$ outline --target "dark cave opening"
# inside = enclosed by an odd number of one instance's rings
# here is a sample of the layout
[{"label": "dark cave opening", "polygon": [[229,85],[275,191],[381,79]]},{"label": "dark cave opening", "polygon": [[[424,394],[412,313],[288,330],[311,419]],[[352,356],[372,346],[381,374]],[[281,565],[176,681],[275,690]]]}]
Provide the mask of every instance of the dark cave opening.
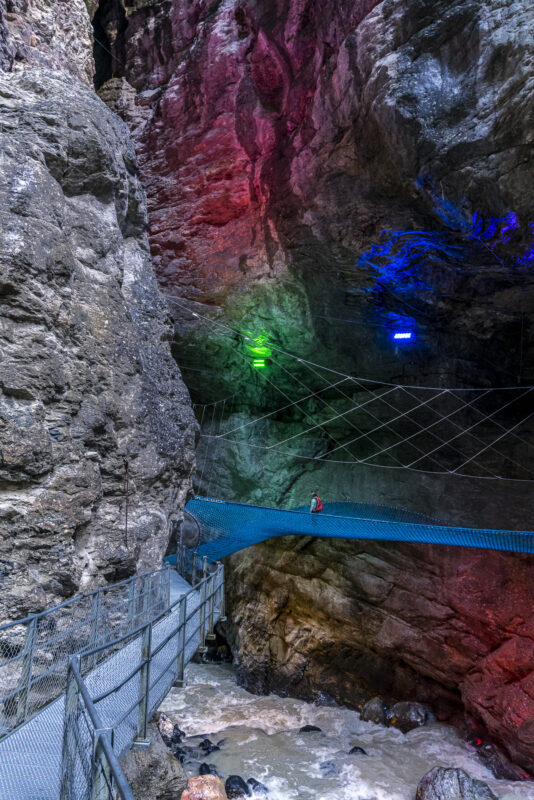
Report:
[{"label": "dark cave opening", "polygon": [[93,78],[94,86],[96,90],[113,77],[121,77],[124,73],[124,33],[128,25],[125,9],[120,0],[100,0],[99,4],[92,21],[94,41],[93,46],[93,54],[95,65],[95,72]]}]

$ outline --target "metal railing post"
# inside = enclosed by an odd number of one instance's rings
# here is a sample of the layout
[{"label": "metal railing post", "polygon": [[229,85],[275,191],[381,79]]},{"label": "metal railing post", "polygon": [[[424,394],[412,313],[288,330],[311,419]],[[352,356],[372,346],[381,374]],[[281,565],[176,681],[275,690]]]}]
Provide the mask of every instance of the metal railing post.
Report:
[{"label": "metal railing post", "polygon": [[201,583],[200,590],[200,603],[199,610],[200,616],[199,639],[199,645],[198,650],[200,653],[204,653],[208,650],[205,645],[205,629],[206,607],[206,582],[205,580]]},{"label": "metal railing post", "polygon": [[226,620],[225,595],[224,565],[220,562],[218,562],[219,588],[219,611],[220,615],[219,618],[221,622]]},{"label": "metal railing post", "polygon": [[207,579],[206,584],[208,596],[208,631],[206,635],[206,639],[213,642],[216,638],[214,631],[214,605],[215,583],[215,575],[213,575]]},{"label": "metal railing post", "polygon": [[[98,590],[93,596],[91,614],[90,645],[91,648],[97,647],[100,629],[99,624],[101,601],[101,594]],[[95,652],[90,658],[90,669],[93,669],[96,663],[97,655]]]},{"label": "metal railing post", "polygon": [[111,747],[113,743],[113,730],[109,728],[94,729],[92,765],[92,780],[90,798],[89,800],[105,800],[110,797],[110,788],[112,785],[112,773],[111,766],[106,758],[102,758],[101,751],[101,739],[107,737]]},{"label": "metal railing post", "polygon": [[135,623],[136,617],[136,580],[134,577],[129,584],[128,593],[128,626],[127,630],[130,631],[136,627]]},{"label": "metal railing post", "polygon": [[149,601],[149,597],[151,590],[151,575],[147,575],[143,578],[142,585],[141,622],[142,625],[148,621]]},{"label": "metal railing post", "polygon": [[34,651],[37,634],[38,619],[35,614],[28,623],[26,631],[23,652],[21,672],[18,684],[19,692],[17,698],[16,725],[20,724],[26,719],[30,690]]},{"label": "metal railing post", "polygon": [[182,597],[179,606],[179,626],[177,636],[178,655],[177,658],[177,672],[175,681],[173,685],[176,687],[183,687],[185,684],[184,678],[185,658],[186,623],[186,616],[187,602],[186,597]]},{"label": "metal railing post", "polygon": [[164,575],[165,585],[165,604],[164,608],[169,608],[171,601],[170,599],[171,595],[171,565],[165,562],[167,568]]},{"label": "metal railing post", "polygon": [[71,663],[74,661],[80,671],[81,657],[77,655],[71,657],[68,669],[66,690],[61,766],[60,800],[71,800],[75,799],[74,784],[75,767],[77,759],[76,747],[77,735],[75,729],[79,698],[79,691],[77,682],[72,670]]},{"label": "metal railing post", "polygon": [[205,554],[203,557],[203,577],[206,578],[208,574],[208,564],[207,557]]},{"label": "metal railing post", "polygon": [[150,622],[144,628],[142,633],[141,654],[141,659],[143,664],[139,673],[139,696],[138,715],[137,732],[135,740],[133,744],[133,749],[148,749],[150,742],[147,737],[147,731],[149,700],[150,676],[151,647],[152,633],[152,623]]},{"label": "metal railing post", "polygon": [[196,579],[197,575],[196,576],[197,568],[197,550],[195,549],[193,553],[192,573],[191,578],[191,585],[194,587],[196,583]]}]

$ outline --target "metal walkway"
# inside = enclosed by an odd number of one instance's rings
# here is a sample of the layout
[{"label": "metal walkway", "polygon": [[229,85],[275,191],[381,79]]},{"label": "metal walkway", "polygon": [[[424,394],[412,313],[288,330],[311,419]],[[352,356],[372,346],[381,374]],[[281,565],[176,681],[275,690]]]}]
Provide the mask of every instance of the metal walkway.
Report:
[{"label": "metal walkway", "polygon": [[231,503],[215,499],[197,497],[187,503],[186,510],[197,519],[201,528],[201,543],[197,551],[211,560],[217,560],[254,544],[276,537],[299,535],[319,537],[429,543],[534,554],[534,531],[493,530],[443,525],[426,516],[388,507],[368,504],[336,503],[326,504],[320,514],[310,514],[306,509],[284,510]]},{"label": "metal walkway", "polygon": [[[152,584],[154,574],[166,578],[164,609],[159,612],[160,594],[154,611],[136,627],[122,635],[91,648],[84,647],[77,656],[90,704],[99,717],[98,730],[92,729],[90,717],[80,705],[69,712],[69,681],[72,671],[64,671],[66,684],[57,688],[61,695],[33,712],[27,698],[43,682],[39,674],[23,688],[20,683],[16,693],[10,692],[2,698],[4,708],[14,696],[20,706],[20,695],[24,697],[28,720],[15,727],[0,740],[0,799],[6,800],[108,800],[115,797],[117,788],[108,769],[93,759],[100,731],[108,731],[114,754],[119,758],[136,739],[142,743],[147,721],[176,681],[183,679],[183,670],[213,627],[223,603],[224,577],[222,564],[213,571],[203,574],[195,589],[174,570],[166,568],[149,576]],[[0,628],[0,641],[15,629],[15,624]],[[0,673],[11,666],[15,658],[0,663]],[[99,781],[95,779],[95,764],[107,780]],[[37,667],[40,658],[34,649],[32,657]],[[19,657],[24,667],[24,647]],[[147,594],[141,603],[148,606]],[[86,666],[97,661],[91,669]]]}]

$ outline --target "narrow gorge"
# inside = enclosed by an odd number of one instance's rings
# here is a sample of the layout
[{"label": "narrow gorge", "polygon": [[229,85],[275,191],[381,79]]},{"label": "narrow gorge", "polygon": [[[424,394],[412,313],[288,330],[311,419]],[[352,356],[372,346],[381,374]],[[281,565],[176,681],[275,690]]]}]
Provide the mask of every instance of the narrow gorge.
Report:
[{"label": "narrow gorge", "polygon": [[[0,606],[2,623],[24,617],[78,594],[158,567],[175,550],[185,504],[195,495],[262,508],[307,510],[314,490],[328,504],[349,503],[365,518],[387,512],[470,529],[533,531],[534,381],[534,10],[530,0],[214,0],[0,0]],[[498,779],[527,784],[534,776],[534,556],[527,553],[394,541],[351,540],[341,537],[289,536],[242,549],[225,559],[227,619],[218,624],[218,643],[232,651],[237,682],[244,690],[358,712],[378,697],[388,726],[395,703],[421,703],[431,719],[454,725]],[[453,795],[428,795],[417,800],[449,800]]]}]

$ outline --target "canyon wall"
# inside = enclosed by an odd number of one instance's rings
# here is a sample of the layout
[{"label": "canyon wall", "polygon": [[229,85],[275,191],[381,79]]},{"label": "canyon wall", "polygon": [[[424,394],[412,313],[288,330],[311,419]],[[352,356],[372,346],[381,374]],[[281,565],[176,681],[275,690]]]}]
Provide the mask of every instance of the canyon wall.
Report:
[{"label": "canyon wall", "polygon": [[[177,328],[174,350],[196,403],[203,431],[196,488],[210,496],[284,507],[301,505],[315,488],[327,499],[384,503],[424,512],[451,524],[532,529],[534,507],[531,489],[533,433],[529,399],[514,406],[509,393],[463,417],[439,402],[425,418],[411,416],[406,395],[393,395],[369,417],[362,407],[388,382],[424,401],[418,385],[448,388],[529,386],[534,378],[533,185],[533,7],[527,0],[395,0],[321,3],[316,0],[223,0],[214,4],[101,0],[95,20],[101,40],[113,57],[100,50],[99,93],[130,124],[148,197],[150,244],[160,283],[169,299]],[[432,701],[442,717],[455,718],[463,708],[521,763],[532,771],[532,634],[528,611],[533,593],[532,558],[430,547],[314,542],[263,545],[231,560],[232,637],[243,683],[257,691],[277,690],[313,697],[318,691],[349,704],[373,690]],[[430,433],[414,440],[429,461],[399,446],[414,437],[417,425]],[[411,331],[408,345],[392,344],[395,330]],[[435,428],[437,415],[453,415],[453,425]],[[372,460],[374,448],[399,457]],[[254,369],[253,356],[267,355],[263,369]],[[455,465],[465,459],[471,467],[458,476]],[[460,429],[476,430],[473,439],[460,438]],[[495,427],[479,417],[495,413]]]},{"label": "canyon wall", "polygon": [[285,695],[339,702],[357,708],[371,696],[427,702],[439,719],[468,724],[483,740],[498,742],[515,762],[534,773],[534,627],[531,613],[534,557],[450,547],[290,537],[258,545],[227,559],[228,619],[225,629],[236,656],[238,679],[249,690],[261,693],[272,691]]},{"label": "canyon wall", "polygon": [[[533,54],[529,35],[533,11],[527,0],[437,0],[362,0],[324,5],[316,0],[225,0],[216,4],[101,0],[95,17],[100,39],[113,56],[101,51],[100,93],[130,124],[148,197],[150,245],[160,284],[169,299],[178,333],[173,347],[194,399],[204,408],[203,433],[212,436],[237,429],[228,442],[201,441],[198,491],[240,500],[295,505],[314,487],[337,485],[337,497],[403,505],[467,524],[529,527],[534,508],[525,484],[450,480],[447,473],[458,463],[444,447],[418,471],[392,472],[393,457],[359,468],[357,461],[370,453],[368,433],[381,424],[372,442],[388,453],[396,442],[386,419],[401,415],[400,438],[414,431],[402,400],[370,416],[363,410],[370,386],[352,381],[331,389],[338,376],[290,357],[287,353],[351,376],[403,384],[451,387],[524,385],[534,377],[532,180]],[[488,449],[483,463],[467,474],[532,479],[532,420],[521,431],[527,450],[513,437],[503,443],[505,457]],[[478,409],[469,417],[454,417],[452,426],[432,429],[421,450],[456,436],[454,424],[475,425],[482,448],[496,438],[493,424],[479,425]],[[255,370],[246,337],[274,347],[264,368]],[[527,406],[510,404],[496,423],[512,427],[528,414]],[[340,443],[353,466],[347,470],[326,461]],[[391,339],[399,325],[412,331],[413,340],[399,347]],[[353,450],[343,447],[357,427],[365,439]],[[473,441],[455,440],[455,448],[471,458]],[[507,520],[503,508],[511,492],[514,520]],[[271,416],[257,427],[247,424],[267,413]],[[301,397],[303,404],[280,411]],[[277,449],[291,436],[292,446]],[[400,463],[413,461],[401,452]]]},{"label": "canyon wall", "polygon": [[2,219],[0,238],[0,553],[1,617],[7,619],[26,615],[85,588],[159,566],[169,541],[171,517],[180,512],[190,485],[196,430],[188,394],[169,348],[172,331],[168,309],[157,287],[148,249],[145,195],[137,175],[135,154],[127,126],[94,94],[90,19],[84,2],[12,2],[0,9],[0,45],[5,72],[0,73],[0,208]]}]

